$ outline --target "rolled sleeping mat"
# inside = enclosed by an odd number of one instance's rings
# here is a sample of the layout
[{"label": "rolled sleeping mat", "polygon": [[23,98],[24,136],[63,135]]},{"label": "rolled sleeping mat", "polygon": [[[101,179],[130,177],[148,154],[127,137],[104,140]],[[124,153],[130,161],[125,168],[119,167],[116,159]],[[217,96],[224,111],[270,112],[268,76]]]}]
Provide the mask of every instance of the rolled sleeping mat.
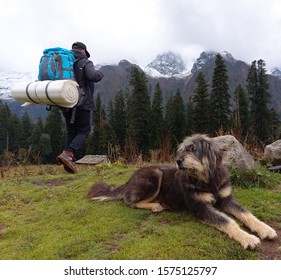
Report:
[{"label": "rolled sleeping mat", "polygon": [[62,107],[71,108],[77,104],[79,96],[78,85],[75,81],[71,80],[44,80],[46,81],[23,82],[14,85],[11,90],[11,94],[13,98],[17,101],[22,102],[26,102],[21,106],[26,106],[34,104],[58,105]]}]

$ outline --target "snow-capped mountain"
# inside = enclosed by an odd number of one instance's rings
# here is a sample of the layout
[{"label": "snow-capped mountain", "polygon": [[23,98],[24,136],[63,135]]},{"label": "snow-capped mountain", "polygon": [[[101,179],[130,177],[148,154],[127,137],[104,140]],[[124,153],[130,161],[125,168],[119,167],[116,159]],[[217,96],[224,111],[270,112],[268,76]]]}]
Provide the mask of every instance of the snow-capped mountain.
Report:
[{"label": "snow-capped mountain", "polygon": [[281,78],[281,69],[277,67],[276,67],[272,69],[271,74],[273,76],[277,76],[275,77]]},{"label": "snow-capped mountain", "polygon": [[175,53],[170,51],[159,55],[150,63],[143,69],[147,75],[154,77],[169,77],[173,76],[180,75],[185,72],[186,72],[186,67],[184,62],[182,58],[179,54],[175,54]]},{"label": "snow-capped mountain", "polygon": [[202,68],[207,61],[215,57],[217,53],[215,52],[205,52],[205,51],[200,54],[199,58],[196,59],[195,63],[194,63],[192,68],[191,71],[192,74],[196,72]]},{"label": "snow-capped mountain", "polygon": [[0,72],[0,99],[7,100],[12,99],[11,93],[11,89],[14,84],[21,82],[35,81],[37,79],[37,75],[33,73],[25,72]]},{"label": "snow-capped mountain", "polygon": [[[219,53],[217,52],[212,51],[206,52],[205,51],[200,54],[199,58],[196,59],[195,63],[194,63],[192,68],[191,71],[192,74],[198,71],[205,65],[207,61],[211,60]],[[224,51],[220,53],[222,57],[226,60],[230,62],[234,62],[235,60],[231,54],[225,51]]]}]

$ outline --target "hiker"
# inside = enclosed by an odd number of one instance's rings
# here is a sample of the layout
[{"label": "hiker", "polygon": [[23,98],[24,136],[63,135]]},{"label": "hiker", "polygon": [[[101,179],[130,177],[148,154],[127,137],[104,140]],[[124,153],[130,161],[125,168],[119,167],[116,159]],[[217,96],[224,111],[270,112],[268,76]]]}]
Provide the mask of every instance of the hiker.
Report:
[{"label": "hiker", "polygon": [[85,95],[81,104],[71,109],[61,108],[65,120],[67,132],[64,151],[56,158],[59,163],[63,164],[65,170],[70,173],[76,173],[77,171],[74,161],[74,156],[76,151],[81,148],[91,130],[91,113],[95,108],[93,91],[94,83],[99,82],[103,77],[103,73],[95,69],[92,61],[88,59],[90,55],[85,44],[81,42],[75,42],[72,46],[72,50],[74,54],[76,61],[74,64],[74,72],[76,81],[83,90]]}]

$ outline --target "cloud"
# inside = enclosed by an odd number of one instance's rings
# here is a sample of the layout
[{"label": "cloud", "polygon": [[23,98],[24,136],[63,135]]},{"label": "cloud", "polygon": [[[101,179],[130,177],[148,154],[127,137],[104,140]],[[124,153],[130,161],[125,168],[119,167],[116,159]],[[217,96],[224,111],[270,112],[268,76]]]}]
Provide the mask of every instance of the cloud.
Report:
[{"label": "cloud", "polygon": [[280,1],[271,0],[267,1],[262,0],[228,1],[215,0],[209,1],[202,0],[178,1],[172,1],[164,0],[161,6],[169,32],[170,42],[175,42],[179,47],[192,46],[200,46],[203,50],[227,51],[231,52],[236,58],[250,62],[253,60],[262,58],[271,65],[281,65],[281,56],[278,55],[281,45],[281,31],[280,27],[281,19],[281,5]]},{"label": "cloud", "polygon": [[29,0],[24,1],[16,0],[2,0],[4,8],[0,10],[1,45],[0,54],[0,70],[37,71],[40,58],[44,49],[50,47],[58,46],[69,48],[74,41],[82,41],[87,45],[94,63],[118,63],[122,58],[143,65],[148,64],[160,53],[170,50],[180,53],[190,67],[203,50],[228,51],[236,58],[250,63],[261,58],[265,60],[268,70],[274,66],[281,66],[281,4],[279,0],[238,0],[234,1],[214,0],[210,1],[206,0],[118,0],[86,0],[82,1],[74,0],[47,0],[43,1]]}]

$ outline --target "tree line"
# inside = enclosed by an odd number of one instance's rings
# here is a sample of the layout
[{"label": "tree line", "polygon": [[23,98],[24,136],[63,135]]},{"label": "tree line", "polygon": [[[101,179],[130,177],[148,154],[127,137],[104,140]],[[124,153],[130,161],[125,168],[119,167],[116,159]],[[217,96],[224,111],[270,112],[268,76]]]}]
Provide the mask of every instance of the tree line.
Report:
[{"label": "tree line", "polygon": [[[265,63],[263,60],[253,61],[249,69],[246,88],[239,83],[235,89],[233,101],[229,92],[228,79],[228,73],[222,56],[217,53],[211,84],[209,86],[202,72],[197,75],[195,90],[188,100],[184,101],[179,90],[170,94],[166,103],[163,102],[163,93],[159,82],[156,86],[152,95],[149,94],[146,77],[143,71],[135,67],[131,68],[130,88],[118,91],[114,99],[104,106],[98,93],[96,99],[96,110],[92,116],[93,130],[79,154],[105,154],[116,160],[122,158],[130,163],[139,159],[167,161],[185,136],[195,133],[205,133],[211,136],[224,133],[232,133],[241,140],[246,139],[255,139],[258,143],[266,144],[280,138],[280,121],[276,112],[269,107],[271,98],[266,75]],[[63,149],[65,136],[65,126],[59,109],[55,107],[49,113],[45,121],[38,117],[37,123],[32,123],[27,112],[20,118],[11,113],[7,104],[0,103],[0,154],[2,163],[8,160],[15,160],[19,162],[53,163],[56,155]]]}]

